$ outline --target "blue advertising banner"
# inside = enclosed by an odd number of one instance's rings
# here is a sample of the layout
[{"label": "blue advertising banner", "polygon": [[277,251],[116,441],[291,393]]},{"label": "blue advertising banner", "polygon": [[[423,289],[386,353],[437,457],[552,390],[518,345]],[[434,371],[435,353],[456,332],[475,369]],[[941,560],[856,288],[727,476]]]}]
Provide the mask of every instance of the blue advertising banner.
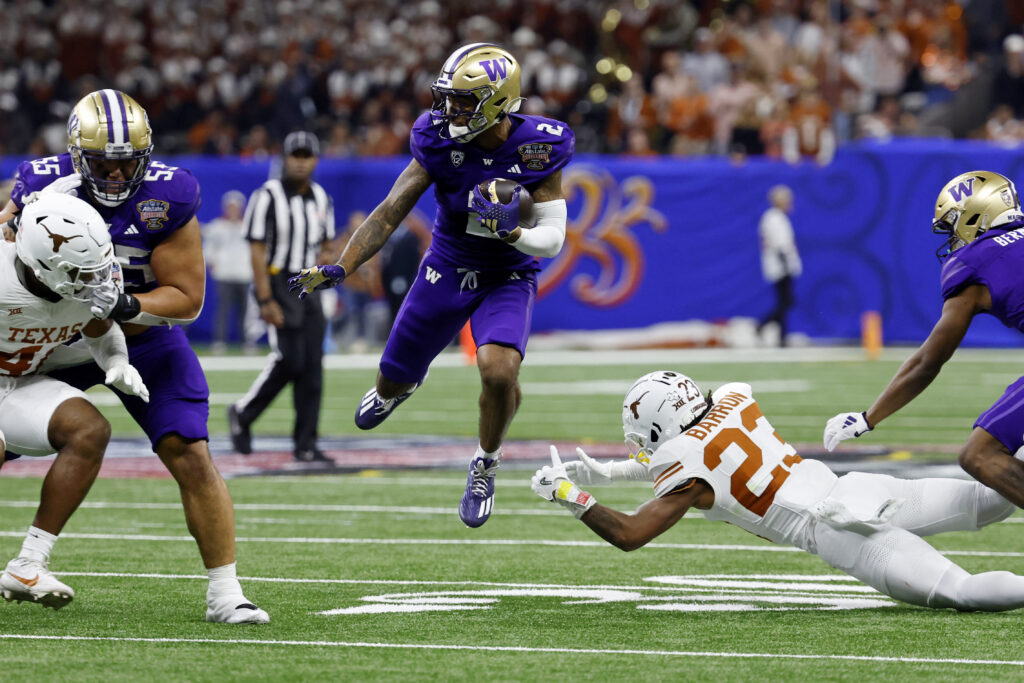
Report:
[{"label": "blue advertising banner", "polygon": [[[790,318],[791,330],[824,339],[854,339],[860,336],[860,315],[869,309],[881,312],[886,342],[921,342],[940,313],[939,264],[934,254],[943,240],[929,231],[936,194],[951,177],[971,169],[986,169],[1020,180],[1024,165],[1023,150],[995,147],[975,142],[927,140],[845,146],[828,167],[754,159],[738,164],[725,159],[596,157],[579,156],[562,175],[569,202],[569,228],[565,247],[558,257],[544,263],[534,331],[636,328],[664,322],[698,319],[713,321],[739,316],[760,317],[772,306],[772,289],[761,277],[757,228],[771,186],[787,184],[795,194],[795,208],[791,216],[805,271],[795,284],[796,304]],[[321,160],[316,178],[334,198],[340,228],[352,211],[369,212],[385,195],[408,161],[404,159]],[[218,216],[221,196],[231,189],[251,193],[276,169],[273,161],[179,157],[160,160],[191,169],[201,184],[204,201],[198,217],[204,223]],[[1018,346],[1021,335],[982,315],[967,336],[967,345]],[[213,303],[208,296],[206,310],[188,332],[195,340],[209,340]],[[432,192],[425,194],[409,219],[428,227],[435,213]],[[0,177],[11,177],[19,159],[0,160]]]}]

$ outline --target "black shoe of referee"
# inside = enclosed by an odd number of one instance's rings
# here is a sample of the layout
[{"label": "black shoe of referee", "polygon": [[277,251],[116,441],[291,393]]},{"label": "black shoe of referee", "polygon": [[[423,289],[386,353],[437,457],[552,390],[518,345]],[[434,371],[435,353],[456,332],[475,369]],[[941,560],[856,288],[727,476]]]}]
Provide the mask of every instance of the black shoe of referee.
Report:
[{"label": "black shoe of referee", "polygon": [[334,460],[328,456],[317,447],[312,449],[302,449],[294,451],[294,458],[296,461],[310,463],[316,462],[334,465]]}]

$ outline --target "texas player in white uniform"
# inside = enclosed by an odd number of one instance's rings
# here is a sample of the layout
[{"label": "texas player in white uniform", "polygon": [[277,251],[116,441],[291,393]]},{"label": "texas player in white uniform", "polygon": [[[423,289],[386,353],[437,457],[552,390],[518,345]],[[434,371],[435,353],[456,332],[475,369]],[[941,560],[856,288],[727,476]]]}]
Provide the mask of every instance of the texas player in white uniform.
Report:
[{"label": "texas player in white uniform", "polygon": [[[550,447],[553,464],[537,470],[531,485],[540,497],[562,504],[605,540],[626,551],[639,548],[674,525],[691,506],[702,510],[708,519],[725,521],[771,541],[801,548],[890,596],[915,605],[966,610],[999,611],[1024,607],[1024,577],[1001,571],[970,575],[919,537],[941,532],[975,530],[1008,517],[1017,508],[979,482],[948,479],[903,480],[884,475],[853,473],[838,478],[823,462],[802,458],[775,431],[760,410],[747,383],[727,383],[705,398],[693,380],[677,372],[659,371],[641,377],[626,394],[622,413],[626,441],[635,454],[627,461],[597,462],[578,449],[581,460],[562,464],[554,447]],[[653,481],[655,497],[630,515],[602,506],[572,480],[592,484],[631,479]]]},{"label": "texas player in white uniform", "polygon": [[49,554],[65,521],[85,497],[98,472],[110,435],[110,425],[81,391],[53,378],[35,373],[49,354],[80,332],[97,364],[106,372],[106,382],[120,391],[148,399],[148,392],[138,372],[129,363],[125,337],[120,327],[107,320],[95,320],[90,309],[93,290],[112,281],[113,249],[105,221],[88,203],[67,194],[44,192],[24,209],[15,243],[0,240],[0,445],[21,456],[58,455],[43,482],[43,491],[51,493],[48,504],[40,506],[20,552],[0,575],[0,592],[6,600],[29,601],[58,609],[71,601],[75,592],[49,572]]}]

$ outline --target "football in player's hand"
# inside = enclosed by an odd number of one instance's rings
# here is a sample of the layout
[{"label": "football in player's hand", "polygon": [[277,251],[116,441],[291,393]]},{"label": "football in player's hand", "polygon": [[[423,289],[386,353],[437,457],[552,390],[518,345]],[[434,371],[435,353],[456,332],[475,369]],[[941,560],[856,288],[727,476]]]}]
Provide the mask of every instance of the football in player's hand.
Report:
[{"label": "football in player's hand", "polygon": [[528,190],[512,180],[496,178],[479,184],[479,189],[484,198],[493,202],[497,201],[503,204],[511,203],[513,193],[516,187],[521,187],[519,198],[519,227],[525,229],[533,228],[537,220],[533,208],[533,200]]}]

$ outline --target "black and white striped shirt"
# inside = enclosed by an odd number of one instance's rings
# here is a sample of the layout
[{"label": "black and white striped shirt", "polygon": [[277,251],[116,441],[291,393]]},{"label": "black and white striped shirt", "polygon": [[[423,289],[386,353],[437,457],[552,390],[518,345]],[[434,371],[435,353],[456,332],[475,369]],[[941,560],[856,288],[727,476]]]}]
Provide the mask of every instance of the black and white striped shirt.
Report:
[{"label": "black and white striped shirt", "polygon": [[246,208],[244,219],[247,240],[251,242],[266,242],[268,269],[272,274],[281,272],[296,273],[315,264],[321,245],[335,237],[335,224],[333,200],[318,183],[311,181],[310,188],[301,196],[278,179],[271,179],[252,194]]}]

